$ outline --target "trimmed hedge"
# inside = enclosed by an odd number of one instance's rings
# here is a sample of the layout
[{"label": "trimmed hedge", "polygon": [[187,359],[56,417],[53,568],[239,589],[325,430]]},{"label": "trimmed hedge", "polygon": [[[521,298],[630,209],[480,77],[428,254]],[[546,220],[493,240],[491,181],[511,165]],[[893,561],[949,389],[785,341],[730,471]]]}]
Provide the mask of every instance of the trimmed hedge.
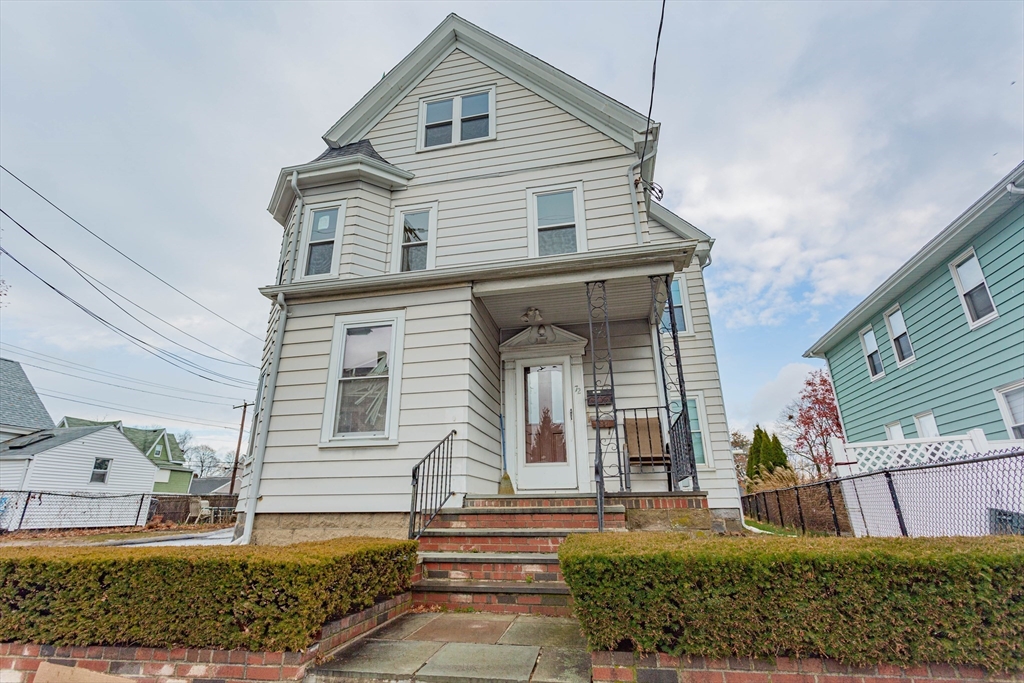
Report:
[{"label": "trimmed hedge", "polygon": [[91,645],[244,649],[259,651],[301,650],[311,644],[324,623],[409,589],[416,560],[416,542],[366,538],[348,538],[283,546],[47,548],[0,548],[0,642],[17,641],[59,645]]},{"label": "trimmed hedge", "polygon": [[613,649],[630,645],[638,651],[712,657],[827,657],[855,665],[886,663],[908,665],[929,662],[978,665],[993,671],[1024,671],[1024,538],[1010,537],[927,539],[747,538],[692,539],[665,533],[571,535],[559,550],[561,569],[573,595],[575,610],[592,649]]}]

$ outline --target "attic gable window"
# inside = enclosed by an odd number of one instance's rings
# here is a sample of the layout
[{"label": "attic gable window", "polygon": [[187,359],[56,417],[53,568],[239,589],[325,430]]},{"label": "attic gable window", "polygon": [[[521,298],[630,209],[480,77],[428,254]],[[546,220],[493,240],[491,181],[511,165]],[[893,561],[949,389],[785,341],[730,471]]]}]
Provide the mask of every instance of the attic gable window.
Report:
[{"label": "attic gable window", "polygon": [[481,90],[421,101],[420,106],[420,120],[417,149],[420,151],[475,141],[495,138],[494,124],[495,86]]}]

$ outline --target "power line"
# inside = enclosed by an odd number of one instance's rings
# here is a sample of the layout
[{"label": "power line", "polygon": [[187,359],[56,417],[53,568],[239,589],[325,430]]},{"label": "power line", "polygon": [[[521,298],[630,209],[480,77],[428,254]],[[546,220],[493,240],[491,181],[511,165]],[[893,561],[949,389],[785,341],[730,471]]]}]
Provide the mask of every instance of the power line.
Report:
[{"label": "power line", "polygon": [[5,167],[0,164],[0,168],[63,215],[107,246],[162,283],[184,297],[218,318],[262,343],[263,339],[217,313],[157,275],[90,229],[62,209],[40,192]]},{"label": "power line", "polygon": [[[34,240],[60,259],[73,270],[88,284],[102,296],[131,318],[158,336],[196,355],[212,360],[232,365],[243,365],[255,368],[256,366],[216,347],[188,333],[126,297],[77,266],[45,242],[30,231],[22,224],[1,208],[0,213],[11,221]],[[241,362],[237,363],[229,361],[197,351],[161,333],[126,310],[95,285],[94,281],[129,303],[167,325],[204,345],[236,360]]]},{"label": "power line", "polygon": [[43,389],[38,389],[37,393],[43,396],[105,409],[120,410],[130,414],[146,417],[175,420],[182,419],[187,420],[195,424],[227,430],[234,432],[235,427],[206,422],[198,418],[167,413],[167,414],[152,412],[141,412],[133,408],[116,404],[102,404],[71,394],[63,397],[53,390]]},{"label": "power line", "polygon": [[[657,60],[660,47],[660,40],[663,27],[666,3],[666,0],[662,0],[661,10],[657,34],[655,50],[652,71],[652,80],[650,100],[645,133],[643,149],[640,159],[643,160],[646,155],[646,152],[652,117],[656,78]],[[639,182],[649,191],[656,201],[661,200],[663,196],[663,189],[657,184],[644,179],[643,174],[643,167],[641,163]]]},{"label": "power line", "polygon": [[[46,354],[28,349],[6,342],[0,341],[0,347],[7,347],[16,354],[24,355],[38,362],[47,362],[56,364],[60,367],[99,375],[138,383],[144,385],[198,395],[224,399],[237,400],[237,396],[230,396],[198,391],[142,380],[128,376],[101,370]],[[18,361],[27,365],[31,364]]]},{"label": "power line", "polygon": [[0,245],[0,254],[4,254],[49,288],[94,319],[131,342],[145,351],[178,368],[209,381],[236,388],[247,388],[243,386],[232,385],[193,371],[171,360],[172,358],[185,363],[205,372],[232,382],[256,385],[254,383],[210,370],[170,352],[155,346],[136,337],[107,321],[44,279],[17,259],[5,248]]}]

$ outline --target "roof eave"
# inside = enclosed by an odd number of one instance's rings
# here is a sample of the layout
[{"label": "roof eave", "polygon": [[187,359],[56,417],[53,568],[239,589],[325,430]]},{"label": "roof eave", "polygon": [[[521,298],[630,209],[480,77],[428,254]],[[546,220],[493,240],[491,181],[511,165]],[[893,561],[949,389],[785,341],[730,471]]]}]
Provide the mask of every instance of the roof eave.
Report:
[{"label": "roof eave", "polygon": [[[1024,197],[1009,194],[1006,189],[1008,184],[1024,181],[1024,162],[1023,161],[923,247],[808,349],[804,352],[803,357],[825,359],[827,351],[834,347],[836,343],[858,329],[881,308],[912,285],[938,264],[932,262],[940,257],[966,232],[972,237],[986,229],[1018,204],[1024,201]],[[1007,208],[999,208],[1000,201],[1005,203]]]}]

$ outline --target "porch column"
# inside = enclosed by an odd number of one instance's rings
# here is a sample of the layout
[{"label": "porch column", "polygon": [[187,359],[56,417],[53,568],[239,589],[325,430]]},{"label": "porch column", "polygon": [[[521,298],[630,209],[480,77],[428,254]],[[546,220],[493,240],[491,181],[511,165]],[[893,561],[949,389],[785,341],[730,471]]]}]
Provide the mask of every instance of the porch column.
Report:
[{"label": "porch column", "polygon": [[[656,320],[661,376],[666,402],[666,412],[670,424],[668,432],[669,440],[672,486],[673,491],[679,490],[679,481],[687,477],[691,478],[693,491],[700,491],[699,487],[681,357],[678,334],[678,327],[673,311],[674,302],[671,288],[673,274],[650,277],[652,300],[652,315],[657,315],[661,311],[668,311],[669,326],[664,325],[663,320]],[[674,421],[671,408],[672,399],[678,395],[680,402],[679,415]]]},{"label": "porch column", "polygon": [[594,406],[596,439],[595,452],[595,475],[599,501],[603,498],[605,470],[610,466],[619,480],[619,490],[630,491],[629,471],[622,462],[615,397],[614,378],[606,286],[604,281],[586,282]]}]

